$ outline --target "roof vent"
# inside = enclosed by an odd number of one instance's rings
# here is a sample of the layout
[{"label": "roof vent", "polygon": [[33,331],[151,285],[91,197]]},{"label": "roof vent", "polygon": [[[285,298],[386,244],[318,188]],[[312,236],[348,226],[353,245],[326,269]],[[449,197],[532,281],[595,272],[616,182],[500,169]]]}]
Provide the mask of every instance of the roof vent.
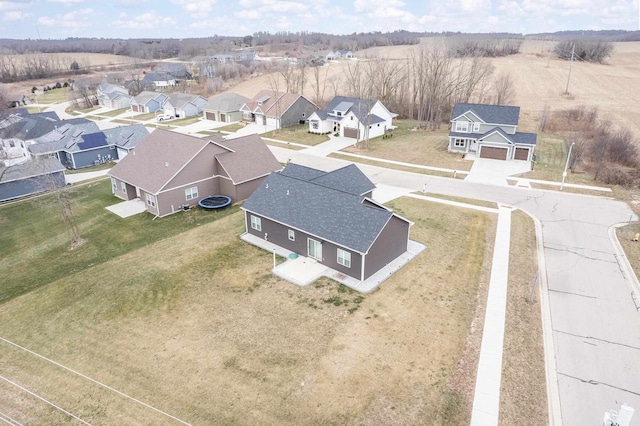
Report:
[{"label": "roof vent", "polygon": [[267,182],[266,187],[267,190],[269,188],[269,184]]},{"label": "roof vent", "polygon": [[289,196],[290,195],[290,191],[288,189],[286,195]]},{"label": "roof vent", "polygon": [[168,167],[169,165],[169,163],[167,162],[165,162],[165,167]]}]

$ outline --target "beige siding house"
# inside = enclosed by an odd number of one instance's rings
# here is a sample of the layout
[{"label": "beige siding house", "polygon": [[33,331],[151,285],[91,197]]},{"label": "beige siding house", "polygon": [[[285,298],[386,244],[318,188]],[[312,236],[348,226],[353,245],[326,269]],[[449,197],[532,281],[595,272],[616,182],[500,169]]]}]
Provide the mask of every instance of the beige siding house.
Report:
[{"label": "beige siding house", "polygon": [[118,197],[127,200],[138,198],[145,202],[148,211],[157,216],[164,216],[182,210],[184,206],[194,206],[201,198],[212,195],[225,195],[231,198],[233,202],[246,199],[269,173],[280,170],[281,166],[259,136],[254,134],[230,140],[225,140],[218,136],[200,138],[158,129],[143,141],[126,157],[111,169],[112,193]]}]

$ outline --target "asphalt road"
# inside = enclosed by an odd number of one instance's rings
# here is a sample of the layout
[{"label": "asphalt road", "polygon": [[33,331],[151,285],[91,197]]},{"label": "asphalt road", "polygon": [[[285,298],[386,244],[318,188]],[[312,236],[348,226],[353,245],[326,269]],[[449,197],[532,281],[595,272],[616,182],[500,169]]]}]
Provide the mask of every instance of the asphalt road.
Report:
[{"label": "asphalt road", "polygon": [[[427,176],[363,165],[359,165],[373,182],[396,186],[418,191],[426,184],[427,192],[510,204],[525,211],[538,218],[541,222],[548,288],[548,292],[558,389],[561,411],[553,414],[567,426],[601,425],[605,410],[617,409],[624,401],[640,412],[640,315],[631,296],[633,285],[626,275],[608,231],[612,225],[628,221],[632,212],[626,204],[611,199],[550,191],[487,185],[452,179]],[[328,170],[345,163],[338,160],[274,150],[281,161],[293,157],[295,162]],[[640,420],[636,418],[633,424],[640,424]]]}]

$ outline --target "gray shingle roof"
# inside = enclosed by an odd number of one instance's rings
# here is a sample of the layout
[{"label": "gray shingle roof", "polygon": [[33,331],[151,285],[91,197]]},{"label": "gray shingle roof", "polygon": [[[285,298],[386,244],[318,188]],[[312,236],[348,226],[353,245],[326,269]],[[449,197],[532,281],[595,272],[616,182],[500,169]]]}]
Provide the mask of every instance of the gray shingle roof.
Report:
[{"label": "gray shingle roof", "polygon": [[43,154],[56,152],[64,150],[71,152],[80,151],[76,144],[82,141],[82,135],[87,134],[96,133],[99,129],[96,123],[92,121],[82,122],[77,124],[73,124],[66,122],[71,120],[59,122],[64,124],[48,133],[36,139],[36,143],[29,146],[28,150],[34,154]]},{"label": "gray shingle roof", "polygon": [[232,112],[239,111],[243,104],[247,103],[249,99],[243,96],[233,93],[224,93],[209,99],[209,100],[205,108],[207,110],[213,111],[228,112]]},{"label": "gray shingle roof", "polygon": [[220,141],[218,144],[233,151],[214,155],[219,163],[224,169],[234,184],[239,184],[268,174],[274,171],[280,170],[282,167],[260,136],[256,134]]},{"label": "gray shingle roof", "polygon": [[[370,112],[371,108],[375,105],[377,101],[372,99],[365,99],[341,96],[335,96],[323,111],[326,114],[338,109],[340,105],[351,103],[352,105],[349,109],[349,111],[353,112],[361,123],[365,123],[367,116]],[[371,115],[370,118],[375,116]]]},{"label": "gray shingle roof", "polygon": [[59,161],[57,158],[46,157],[46,158],[31,161],[8,167],[0,167],[0,183],[4,183],[53,173],[65,170],[64,166]]},{"label": "gray shingle roof", "polygon": [[307,181],[291,177],[281,173],[272,173],[258,188],[244,204],[243,209],[268,218],[352,250],[362,253],[366,253],[393,214],[390,210],[364,202],[362,197]]},{"label": "gray shingle roof", "polygon": [[457,103],[454,107],[452,114],[452,120],[469,111],[473,112],[477,116],[486,123],[493,124],[501,124],[518,126],[520,107],[512,106],[490,105],[483,104]]},{"label": "gray shingle roof", "polygon": [[357,166],[352,164],[330,172],[326,172],[297,164],[291,163],[286,166],[281,173],[286,176],[307,181],[354,195],[360,196],[374,190],[375,186]]},{"label": "gray shingle roof", "polygon": [[115,145],[122,148],[131,149],[138,145],[141,141],[149,135],[149,132],[145,126],[141,124],[134,124],[136,125],[122,126],[103,130],[107,140],[110,145]]}]

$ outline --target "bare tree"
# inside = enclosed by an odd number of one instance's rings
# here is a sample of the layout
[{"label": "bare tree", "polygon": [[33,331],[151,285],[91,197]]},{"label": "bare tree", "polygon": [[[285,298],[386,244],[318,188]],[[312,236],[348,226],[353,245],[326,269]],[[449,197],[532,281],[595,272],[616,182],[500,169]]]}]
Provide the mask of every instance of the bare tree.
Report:
[{"label": "bare tree", "polygon": [[493,103],[497,105],[506,105],[510,104],[514,102],[515,94],[515,87],[513,78],[510,73],[503,72],[499,74],[494,82],[494,93],[495,97]]},{"label": "bare tree", "polygon": [[313,66],[313,75],[311,83],[311,86],[314,93],[314,98],[315,104],[319,107],[324,107],[324,99],[327,86],[327,73],[325,68],[324,73],[321,77],[321,66]]}]

